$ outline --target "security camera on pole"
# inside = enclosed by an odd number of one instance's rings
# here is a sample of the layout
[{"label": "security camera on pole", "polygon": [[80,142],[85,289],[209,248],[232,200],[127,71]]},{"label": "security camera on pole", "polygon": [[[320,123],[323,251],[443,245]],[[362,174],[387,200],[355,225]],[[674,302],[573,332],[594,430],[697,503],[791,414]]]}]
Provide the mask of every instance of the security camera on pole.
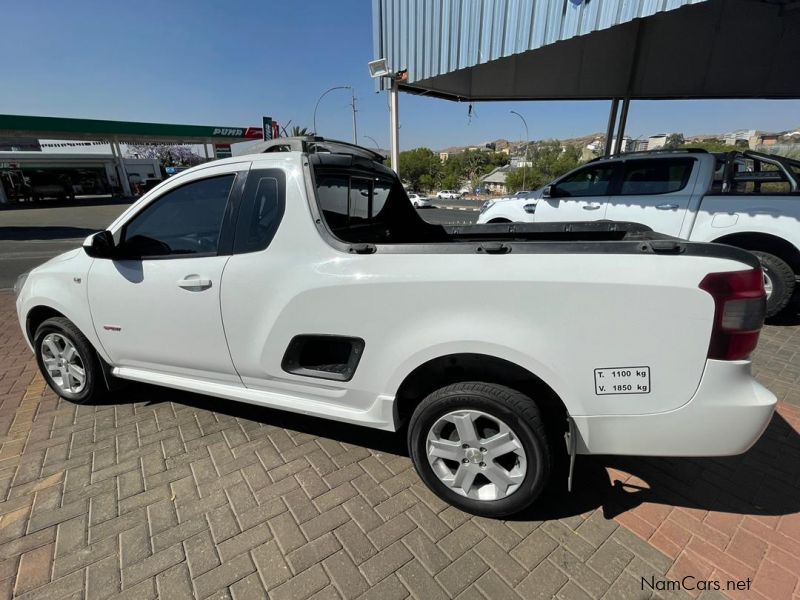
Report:
[{"label": "security camera on pole", "polygon": [[398,82],[407,80],[408,76],[407,70],[402,70],[391,73],[386,58],[382,58],[368,63],[369,70],[371,78],[388,78],[390,81],[389,96],[390,124],[390,143],[391,165],[392,169],[399,175],[399,95]]}]

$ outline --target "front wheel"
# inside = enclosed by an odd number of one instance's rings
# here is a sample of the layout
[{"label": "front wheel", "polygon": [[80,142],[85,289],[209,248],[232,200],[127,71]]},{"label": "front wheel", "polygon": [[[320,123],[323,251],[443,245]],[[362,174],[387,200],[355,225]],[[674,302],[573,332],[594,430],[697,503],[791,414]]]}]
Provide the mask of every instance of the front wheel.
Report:
[{"label": "front wheel", "polygon": [[776,315],[787,306],[793,294],[796,283],[796,275],[790,266],[782,259],[774,255],[760,251],[753,251],[761,263],[764,274],[764,285],[767,296],[766,316],[771,317]]},{"label": "front wheel", "polygon": [[475,382],[465,382],[447,386],[436,391],[423,400],[415,410],[409,425],[408,440],[411,457],[421,478],[436,495],[460,509],[473,514],[490,517],[502,517],[524,510],[536,500],[549,479],[551,467],[551,449],[538,408],[531,398],[504,386]]},{"label": "front wheel", "polygon": [[91,401],[105,391],[105,385],[98,360],[90,343],[72,322],[62,317],[56,317],[45,320],[37,329],[34,336],[34,347],[39,368],[50,388],[58,395],[74,403],[81,404]]}]

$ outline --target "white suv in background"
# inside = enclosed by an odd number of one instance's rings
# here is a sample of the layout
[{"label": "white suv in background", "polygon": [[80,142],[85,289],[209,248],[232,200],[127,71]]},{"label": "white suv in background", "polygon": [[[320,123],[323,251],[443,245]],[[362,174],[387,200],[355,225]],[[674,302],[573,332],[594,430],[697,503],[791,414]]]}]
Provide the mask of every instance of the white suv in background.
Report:
[{"label": "white suv in background", "polygon": [[537,201],[541,197],[542,189],[533,191],[518,192],[511,196],[488,200],[482,204],[477,224],[495,223],[524,222],[533,222],[533,214],[535,213]]},{"label": "white suv in background", "polygon": [[462,196],[462,194],[456,191],[452,190],[441,190],[436,195],[438,199],[460,199]]}]

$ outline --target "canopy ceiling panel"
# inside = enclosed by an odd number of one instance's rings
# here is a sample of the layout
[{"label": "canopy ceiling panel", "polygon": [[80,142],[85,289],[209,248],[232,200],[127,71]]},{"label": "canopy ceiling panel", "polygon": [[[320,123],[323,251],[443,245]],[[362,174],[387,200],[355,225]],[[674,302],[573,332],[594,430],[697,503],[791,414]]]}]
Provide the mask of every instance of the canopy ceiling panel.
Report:
[{"label": "canopy ceiling panel", "polygon": [[400,90],[460,100],[590,99],[625,97],[644,99],[673,98],[796,98],[800,96],[800,0],[487,0],[374,0],[374,58],[386,58],[391,73],[407,70],[407,80],[400,82]]}]

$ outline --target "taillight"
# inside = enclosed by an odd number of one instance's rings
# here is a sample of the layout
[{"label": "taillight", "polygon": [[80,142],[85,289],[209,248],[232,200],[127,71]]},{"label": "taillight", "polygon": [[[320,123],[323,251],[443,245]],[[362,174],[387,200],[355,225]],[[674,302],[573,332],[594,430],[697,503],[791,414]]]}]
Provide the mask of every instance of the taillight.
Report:
[{"label": "taillight", "polygon": [[722,360],[739,360],[747,358],[756,346],[765,315],[766,305],[766,296],[763,284],[763,273],[761,269],[708,274],[701,282],[699,287],[707,292],[714,298],[715,306],[714,322],[708,354],[708,358]]}]

